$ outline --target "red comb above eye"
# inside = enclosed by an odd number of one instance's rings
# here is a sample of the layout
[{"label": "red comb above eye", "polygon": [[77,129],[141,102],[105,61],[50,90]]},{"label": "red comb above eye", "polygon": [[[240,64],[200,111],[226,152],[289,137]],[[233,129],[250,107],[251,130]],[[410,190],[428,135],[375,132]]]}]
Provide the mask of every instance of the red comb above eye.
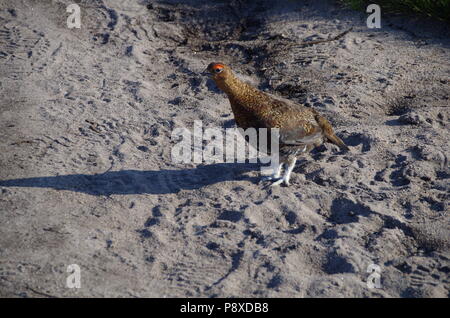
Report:
[{"label": "red comb above eye", "polygon": [[224,65],[219,63],[215,64],[211,67],[214,69],[217,69],[224,68]]}]

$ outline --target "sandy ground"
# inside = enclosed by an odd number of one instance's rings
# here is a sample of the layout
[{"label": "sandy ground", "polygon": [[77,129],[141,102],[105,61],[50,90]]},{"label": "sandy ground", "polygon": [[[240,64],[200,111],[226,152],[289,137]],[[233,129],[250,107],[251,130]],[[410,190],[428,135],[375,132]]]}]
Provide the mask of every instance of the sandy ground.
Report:
[{"label": "sandy ground", "polygon": [[[450,289],[449,214],[449,156],[450,38],[447,27],[420,20],[383,18],[381,30],[367,29],[366,14],[347,10],[327,1],[126,1],[113,0],[1,1],[0,6],[0,232],[0,296],[15,297],[342,297],[448,297]],[[333,145],[321,146],[297,164],[290,187],[267,188],[261,180],[258,164],[174,164],[171,159],[171,132],[178,127],[192,128],[193,120],[202,120],[205,127],[234,127],[229,101],[201,73],[211,61],[223,61],[261,88],[315,108],[331,120],[338,134],[352,149],[344,155]],[[81,29],[67,29],[66,5],[76,1],[81,6]],[[81,289],[66,288],[67,266],[76,263],[81,269]],[[327,38],[350,28],[354,30],[338,41],[303,47],[301,41]],[[381,288],[368,288],[368,268],[372,264],[380,266]]]}]

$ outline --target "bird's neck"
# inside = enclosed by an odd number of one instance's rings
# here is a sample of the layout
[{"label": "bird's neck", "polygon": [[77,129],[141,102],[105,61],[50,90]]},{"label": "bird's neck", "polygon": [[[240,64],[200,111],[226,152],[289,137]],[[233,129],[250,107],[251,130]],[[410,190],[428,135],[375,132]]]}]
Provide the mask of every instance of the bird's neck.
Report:
[{"label": "bird's neck", "polygon": [[242,106],[246,106],[251,107],[256,105],[250,100],[257,95],[259,91],[251,85],[244,82],[237,78],[236,76],[232,75],[218,82],[217,81],[217,85],[220,89],[226,93],[230,101],[238,101]]}]

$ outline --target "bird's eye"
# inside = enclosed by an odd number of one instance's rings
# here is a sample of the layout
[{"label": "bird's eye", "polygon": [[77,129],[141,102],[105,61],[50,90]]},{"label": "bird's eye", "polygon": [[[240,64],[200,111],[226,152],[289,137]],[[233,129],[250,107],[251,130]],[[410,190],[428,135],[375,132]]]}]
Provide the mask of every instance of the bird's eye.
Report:
[{"label": "bird's eye", "polygon": [[219,73],[223,71],[223,68],[215,68],[214,71],[215,73]]}]

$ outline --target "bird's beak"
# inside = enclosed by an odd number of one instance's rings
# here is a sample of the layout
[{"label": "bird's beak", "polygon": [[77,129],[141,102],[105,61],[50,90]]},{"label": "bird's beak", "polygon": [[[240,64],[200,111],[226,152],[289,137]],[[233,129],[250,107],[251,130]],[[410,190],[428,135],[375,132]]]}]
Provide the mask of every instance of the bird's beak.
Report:
[{"label": "bird's beak", "polygon": [[210,75],[210,71],[209,73],[208,68],[204,68],[206,69],[200,74],[204,76],[209,76]]}]

